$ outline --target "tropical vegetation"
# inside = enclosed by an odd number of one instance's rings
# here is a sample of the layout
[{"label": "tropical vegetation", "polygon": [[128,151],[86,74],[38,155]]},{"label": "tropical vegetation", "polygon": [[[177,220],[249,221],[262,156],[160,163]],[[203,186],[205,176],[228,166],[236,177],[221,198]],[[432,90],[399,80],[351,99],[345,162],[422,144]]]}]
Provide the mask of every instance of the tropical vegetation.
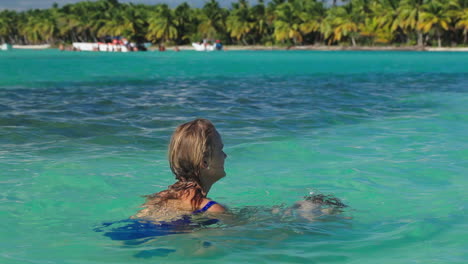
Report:
[{"label": "tropical vegetation", "polygon": [[239,0],[231,4],[231,8],[224,8],[215,0],[207,0],[202,8],[191,7],[187,2],[173,8],[166,4],[148,5],[143,4],[121,3],[116,0],[81,1],[59,7],[56,3],[50,9],[36,9],[18,12],[10,10],[0,11],[0,43],[23,44],[55,44],[77,42],[94,42],[114,36],[121,36],[135,42],[167,43],[177,45],[182,45],[206,39],[219,39],[225,44],[250,45],[392,45],[444,46],[468,45],[468,0],[354,0],[332,1],[310,0],[274,0],[268,1],[258,0],[254,5],[245,0]]}]

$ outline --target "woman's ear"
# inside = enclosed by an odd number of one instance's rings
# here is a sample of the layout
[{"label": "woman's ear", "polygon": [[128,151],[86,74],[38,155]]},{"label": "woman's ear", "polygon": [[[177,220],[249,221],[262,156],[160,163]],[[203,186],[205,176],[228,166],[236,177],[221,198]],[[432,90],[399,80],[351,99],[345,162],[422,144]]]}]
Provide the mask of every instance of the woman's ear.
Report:
[{"label": "woman's ear", "polygon": [[203,169],[207,169],[209,166],[208,161],[204,159],[202,162],[201,166]]}]

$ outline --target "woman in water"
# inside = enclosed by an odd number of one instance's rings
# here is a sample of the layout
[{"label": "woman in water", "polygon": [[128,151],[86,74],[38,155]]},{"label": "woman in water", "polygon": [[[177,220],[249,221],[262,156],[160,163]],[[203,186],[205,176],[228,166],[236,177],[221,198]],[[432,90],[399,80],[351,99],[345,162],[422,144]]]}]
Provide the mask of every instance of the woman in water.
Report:
[{"label": "woman in water", "polygon": [[[205,119],[197,119],[190,122],[180,125],[173,134],[170,142],[168,156],[170,167],[176,178],[176,182],[165,190],[148,196],[140,211],[130,219],[111,223],[104,223],[103,226],[95,229],[114,240],[130,240],[160,236],[184,232],[192,232],[194,226],[206,226],[216,223],[221,220],[224,224],[235,223],[250,222],[249,208],[245,208],[238,214],[219,214],[226,211],[223,206],[209,199],[207,195],[213,184],[225,176],[224,163],[227,156],[223,151],[223,145],[221,137],[211,122]],[[347,206],[334,197],[319,194],[307,196],[305,200],[297,202],[293,206],[283,210],[276,208],[266,208],[266,212],[271,214],[272,219],[282,221],[283,217],[289,217],[293,216],[310,221],[324,214],[335,214],[334,209],[339,209]],[[258,208],[254,209],[252,218],[257,220]],[[218,214],[215,216],[205,217],[202,213],[209,213]],[[123,223],[128,225],[114,227],[114,225]]]},{"label": "woman in water", "polygon": [[143,209],[138,212],[133,218],[140,218],[149,219],[157,221],[169,221],[177,219],[183,216],[204,213],[204,212],[215,213],[222,213],[226,209],[222,206],[206,197],[213,184],[226,175],[224,168],[224,162],[227,156],[223,151],[223,145],[221,137],[211,122],[205,119],[197,119],[190,122],[180,125],[173,134],[169,146],[168,157],[171,170],[175,176],[176,182],[168,187],[168,189],[148,196],[146,202],[142,205]]}]

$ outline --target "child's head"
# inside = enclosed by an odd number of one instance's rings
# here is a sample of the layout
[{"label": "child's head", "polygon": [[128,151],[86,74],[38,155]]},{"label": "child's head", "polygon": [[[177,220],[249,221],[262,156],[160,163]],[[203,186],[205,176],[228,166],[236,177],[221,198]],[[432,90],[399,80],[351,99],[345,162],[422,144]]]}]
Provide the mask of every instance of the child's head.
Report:
[{"label": "child's head", "polygon": [[[207,187],[206,193],[213,183],[225,175],[224,168],[224,158],[226,157],[222,149],[223,145],[219,134],[212,123],[208,120],[204,119],[197,119],[183,124],[176,128],[169,145],[168,157],[171,170],[175,175],[177,180],[185,182],[195,182],[203,186]],[[208,184],[204,183],[208,180]]]}]

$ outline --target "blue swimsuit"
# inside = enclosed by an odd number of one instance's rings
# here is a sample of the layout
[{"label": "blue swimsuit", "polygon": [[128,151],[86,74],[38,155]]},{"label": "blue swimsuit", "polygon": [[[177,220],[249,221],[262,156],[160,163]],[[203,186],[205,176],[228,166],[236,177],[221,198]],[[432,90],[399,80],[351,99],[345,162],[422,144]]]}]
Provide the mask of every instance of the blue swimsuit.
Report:
[{"label": "blue swimsuit", "polygon": [[200,209],[193,212],[191,213],[193,214],[197,214],[205,212],[212,206],[215,204],[217,204],[217,202],[213,201],[209,201],[204,207]]},{"label": "blue swimsuit", "polygon": [[[155,223],[156,222],[139,219],[129,219],[113,222],[103,223],[101,227],[95,228],[94,231],[99,232],[104,232],[104,235],[114,240],[131,240],[173,234],[190,232],[196,227],[201,227],[217,223],[219,219],[206,219],[202,221],[192,221],[191,215],[197,215],[205,212],[212,206],[217,203],[214,201],[210,201],[202,208],[195,211],[190,215],[185,215],[181,218],[174,221],[168,222],[163,221]],[[123,226],[114,227],[121,224],[123,224]],[[106,230],[107,228],[113,226],[113,228]]]}]

